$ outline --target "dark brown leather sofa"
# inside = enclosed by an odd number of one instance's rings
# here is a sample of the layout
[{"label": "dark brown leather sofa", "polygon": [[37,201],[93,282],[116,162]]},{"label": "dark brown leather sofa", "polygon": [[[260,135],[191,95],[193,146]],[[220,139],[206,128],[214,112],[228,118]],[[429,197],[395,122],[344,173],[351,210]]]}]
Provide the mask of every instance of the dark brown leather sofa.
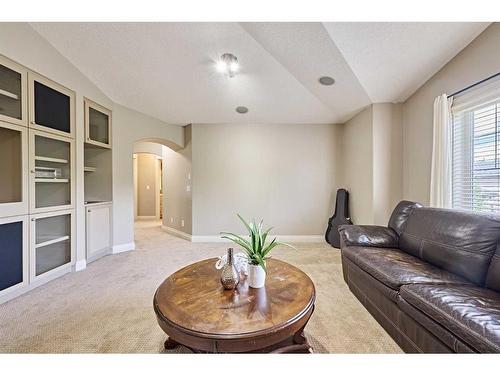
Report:
[{"label": "dark brown leather sofa", "polygon": [[342,262],[344,278],[352,292],[400,346],[406,352],[442,353],[447,352],[500,352],[500,217],[459,211],[423,207],[417,203],[402,200],[394,210],[387,227],[377,226],[340,226]]}]

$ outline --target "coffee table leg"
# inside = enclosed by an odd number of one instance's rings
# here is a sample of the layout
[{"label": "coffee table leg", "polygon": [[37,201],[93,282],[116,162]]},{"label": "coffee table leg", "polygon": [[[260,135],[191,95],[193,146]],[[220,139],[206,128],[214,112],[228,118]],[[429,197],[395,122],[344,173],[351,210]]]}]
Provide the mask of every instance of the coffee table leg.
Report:
[{"label": "coffee table leg", "polygon": [[307,339],[304,334],[303,329],[294,334],[293,340],[294,344],[302,345],[303,344],[307,344]]},{"label": "coffee table leg", "polygon": [[305,352],[313,353],[313,349],[310,345],[302,330],[302,331],[296,333],[293,340],[297,347],[299,346],[303,347],[297,350],[301,352],[302,352],[303,349]]},{"label": "coffee table leg", "polygon": [[167,350],[171,350],[174,349],[180,345],[179,343],[169,337],[165,342],[164,344],[164,348]]},{"label": "coffee table leg", "polygon": [[313,353],[312,348],[309,344],[304,334],[303,329],[294,334],[292,341],[292,344],[276,349],[271,352],[272,354],[295,353]]}]

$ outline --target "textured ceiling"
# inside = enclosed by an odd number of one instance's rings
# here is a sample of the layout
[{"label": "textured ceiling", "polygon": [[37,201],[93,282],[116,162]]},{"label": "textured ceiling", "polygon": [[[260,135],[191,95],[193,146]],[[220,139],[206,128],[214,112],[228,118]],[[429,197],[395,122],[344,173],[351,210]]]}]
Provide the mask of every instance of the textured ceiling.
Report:
[{"label": "textured ceiling", "polygon": [[[179,124],[196,123],[337,123],[345,121],[371,102],[394,102],[404,100],[481,32],[489,24],[457,23],[192,23],[31,23],[34,28],[114,101],[167,122]],[[214,61],[226,51],[237,55],[241,65],[241,73],[229,80],[214,70]],[[336,79],[334,86],[325,87],[318,84],[318,77],[328,74]],[[235,108],[241,105],[248,107],[250,111],[243,116],[235,112]]]},{"label": "textured ceiling", "polygon": [[376,103],[385,102],[403,102],[450,60],[474,39],[487,27],[489,23],[434,23],[427,22],[419,23],[414,22],[404,23],[324,23],[325,27],[366,91],[372,102]]}]

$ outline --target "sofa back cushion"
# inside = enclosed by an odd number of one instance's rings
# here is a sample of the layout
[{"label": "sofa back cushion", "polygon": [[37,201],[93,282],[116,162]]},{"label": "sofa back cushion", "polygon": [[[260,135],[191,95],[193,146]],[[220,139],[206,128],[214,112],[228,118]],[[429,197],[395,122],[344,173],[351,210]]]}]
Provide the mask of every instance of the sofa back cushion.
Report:
[{"label": "sofa back cushion", "polygon": [[489,215],[453,210],[423,207],[415,208],[409,216],[399,240],[400,249],[410,254],[420,258],[436,266],[461,276],[478,285],[484,286],[491,260],[496,250],[500,237],[500,218]]},{"label": "sofa back cushion", "polygon": [[422,205],[418,203],[404,200],[397,205],[393,211],[389,220],[388,227],[391,228],[400,236],[404,229],[407,220],[409,216],[414,209],[418,207],[422,207]]}]

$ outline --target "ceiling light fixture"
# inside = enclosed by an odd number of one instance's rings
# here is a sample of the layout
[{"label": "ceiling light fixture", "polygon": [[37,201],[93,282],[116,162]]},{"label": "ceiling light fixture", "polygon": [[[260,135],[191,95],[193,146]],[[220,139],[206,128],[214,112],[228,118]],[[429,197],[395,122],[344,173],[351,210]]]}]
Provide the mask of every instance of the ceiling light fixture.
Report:
[{"label": "ceiling light fixture", "polygon": [[242,114],[246,114],[248,112],[248,108],[244,106],[239,106],[235,109],[237,113]]},{"label": "ceiling light fixture", "polygon": [[330,86],[334,84],[335,82],[335,81],[332,77],[328,76],[324,76],[320,77],[319,80],[318,80],[320,84],[326,86]]},{"label": "ceiling light fixture", "polygon": [[238,59],[233,54],[229,53],[224,53],[217,62],[216,64],[216,68],[218,72],[223,73],[227,75],[231,78],[234,77],[239,70],[239,66]]}]

